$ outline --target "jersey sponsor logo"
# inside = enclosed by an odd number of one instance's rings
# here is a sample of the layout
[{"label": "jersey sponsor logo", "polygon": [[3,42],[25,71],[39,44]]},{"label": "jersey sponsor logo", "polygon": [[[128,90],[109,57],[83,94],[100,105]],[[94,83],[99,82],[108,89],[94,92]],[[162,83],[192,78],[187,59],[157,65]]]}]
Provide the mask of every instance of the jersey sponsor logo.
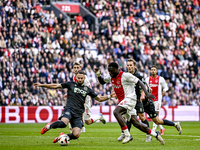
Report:
[{"label": "jersey sponsor logo", "polygon": [[84,87],[84,90],[87,91],[87,87]]},{"label": "jersey sponsor logo", "polygon": [[151,84],[148,86],[153,87],[157,87],[159,85],[157,84]]},{"label": "jersey sponsor logo", "polygon": [[85,97],[87,93],[87,92],[78,88],[74,88],[74,93],[80,94],[78,93],[80,93]]},{"label": "jersey sponsor logo", "polygon": [[65,112],[66,116],[67,115],[71,114],[69,112]]},{"label": "jersey sponsor logo", "polygon": [[115,84],[111,85],[114,86],[112,87],[118,89],[122,87],[122,85],[113,85]]}]

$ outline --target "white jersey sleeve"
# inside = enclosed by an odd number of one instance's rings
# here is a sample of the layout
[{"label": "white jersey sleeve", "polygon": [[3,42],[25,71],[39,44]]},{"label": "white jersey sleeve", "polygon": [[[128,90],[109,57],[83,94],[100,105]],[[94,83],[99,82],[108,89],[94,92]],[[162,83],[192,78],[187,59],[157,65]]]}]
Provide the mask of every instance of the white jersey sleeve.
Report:
[{"label": "white jersey sleeve", "polygon": [[160,76],[160,83],[163,89],[163,91],[166,91],[164,92],[168,91],[169,88],[168,87],[166,82],[164,78]]},{"label": "white jersey sleeve", "polygon": [[91,87],[91,85],[89,81],[87,76],[85,74],[85,79],[83,85],[90,87]]},{"label": "white jersey sleeve", "polygon": [[145,81],[149,87],[149,78],[148,76],[145,80]]},{"label": "white jersey sleeve", "polygon": [[[91,87],[91,85],[89,81],[87,76],[85,74],[85,79],[83,85],[90,87]],[[90,103],[91,97],[87,95],[85,101],[86,104],[89,105],[90,105]]]},{"label": "white jersey sleeve", "polygon": [[139,79],[135,76],[130,73],[123,73],[123,80],[128,83],[132,83],[136,84],[137,83]]}]

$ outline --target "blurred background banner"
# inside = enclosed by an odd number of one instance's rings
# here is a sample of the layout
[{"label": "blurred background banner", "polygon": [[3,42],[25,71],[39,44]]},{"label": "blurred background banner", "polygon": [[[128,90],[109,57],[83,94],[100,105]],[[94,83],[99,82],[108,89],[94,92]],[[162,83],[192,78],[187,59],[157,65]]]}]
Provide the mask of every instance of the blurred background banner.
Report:
[{"label": "blurred background banner", "polygon": [[[0,107],[0,123],[45,123],[52,122],[56,121],[61,114],[64,107],[60,106],[52,106],[54,107],[46,106],[36,106],[30,107],[26,106],[22,107],[14,106],[4,106]],[[200,121],[200,106],[174,106],[176,107],[168,106],[162,106],[162,108],[160,112],[160,118],[175,121]],[[100,114],[101,112],[104,116],[107,122],[116,122],[116,120],[113,114],[113,110],[117,107],[115,106],[93,106],[92,109],[92,116],[96,116]],[[147,116],[148,120],[151,121],[151,119]]]}]

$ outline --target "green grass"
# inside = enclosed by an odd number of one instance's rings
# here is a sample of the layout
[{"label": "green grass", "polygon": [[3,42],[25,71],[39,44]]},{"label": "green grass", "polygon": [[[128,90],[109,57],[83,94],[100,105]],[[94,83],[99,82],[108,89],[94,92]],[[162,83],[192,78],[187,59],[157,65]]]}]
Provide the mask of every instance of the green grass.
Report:
[{"label": "green grass", "polygon": [[[48,132],[44,135],[39,134],[41,129],[45,124],[0,124],[0,150],[47,150],[62,149],[79,150],[130,150],[130,149],[134,150],[138,149],[143,150],[189,150],[200,150],[200,122],[183,122],[181,123],[183,130],[182,135],[178,135],[178,131],[173,127],[163,126],[166,128],[165,135],[161,136],[165,139],[165,145],[161,145],[154,137],[150,143],[145,143],[146,135],[137,129],[132,126],[131,133],[134,140],[126,144],[121,144],[123,143],[117,141],[117,139],[120,134],[120,129],[118,123],[108,123],[104,125],[100,123],[97,123],[89,126],[85,125],[86,127],[86,132],[81,134],[80,138],[77,140],[72,140],[68,146],[60,146],[57,142],[56,144],[52,143],[53,139],[59,135],[61,131],[62,132],[68,133],[69,131],[68,127],[64,129],[53,129]],[[152,123],[150,123],[150,124],[152,128]]]}]

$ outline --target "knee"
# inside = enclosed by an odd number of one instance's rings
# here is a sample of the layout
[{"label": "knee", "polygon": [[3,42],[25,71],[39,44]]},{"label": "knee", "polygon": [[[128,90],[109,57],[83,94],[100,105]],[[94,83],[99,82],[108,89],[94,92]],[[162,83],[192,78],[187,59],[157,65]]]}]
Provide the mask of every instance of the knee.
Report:
[{"label": "knee", "polygon": [[79,138],[79,137],[81,133],[81,129],[80,131],[74,130],[73,129],[72,133],[75,139]]},{"label": "knee", "polygon": [[69,120],[67,118],[63,118],[61,120],[64,124],[65,122],[66,127],[68,124]]},{"label": "knee", "polygon": [[158,119],[153,119],[153,122],[158,125],[160,123]]},{"label": "knee", "polygon": [[77,140],[79,138],[80,134],[78,133],[73,133],[74,136]]},{"label": "knee", "polygon": [[85,123],[88,125],[92,124],[91,123],[91,121],[89,120],[85,120]]}]

